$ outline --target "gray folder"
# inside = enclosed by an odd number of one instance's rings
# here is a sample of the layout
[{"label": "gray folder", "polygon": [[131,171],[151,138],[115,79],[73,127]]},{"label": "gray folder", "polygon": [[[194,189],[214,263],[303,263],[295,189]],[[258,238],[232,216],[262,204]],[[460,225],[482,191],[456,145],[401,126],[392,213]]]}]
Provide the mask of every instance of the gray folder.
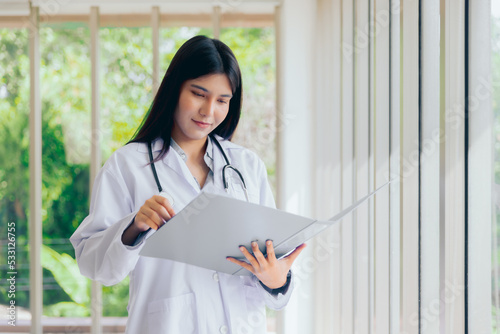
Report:
[{"label": "gray folder", "polygon": [[388,184],[388,182],[373,192],[356,202],[327,221],[321,221],[289,213],[279,210],[223,196],[206,193],[201,193],[181,211],[164,225],[148,237],[140,253],[143,256],[168,259],[234,275],[252,275],[249,271],[225,259],[228,255],[242,260],[244,258],[239,248],[240,244],[251,250],[250,245],[252,241],[257,241],[261,251],[265,254],[265,240],[273,240],[276,255],[278,259],[287,255],[297,247],[340,220]]}]

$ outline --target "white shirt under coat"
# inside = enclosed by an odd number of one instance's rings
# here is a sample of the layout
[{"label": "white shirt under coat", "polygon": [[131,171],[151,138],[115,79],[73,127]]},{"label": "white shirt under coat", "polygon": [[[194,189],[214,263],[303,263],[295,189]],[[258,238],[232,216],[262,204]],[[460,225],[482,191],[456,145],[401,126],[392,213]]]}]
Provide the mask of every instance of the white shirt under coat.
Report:
[{"label": "white shirt under coat", "polygon": [[[279,310],[287,304],[293,289],[293,276],[285,294],[272,295],[264,289],[255,276],[233,276],[169,260],[138,256],[144,244],[142,240],[134,246],[127,246],[122,243],[121,236],[146,200],[159,192],[150,166],[147,145],[143,143],[132,143],[118,149],[107,161],[94,181],[89,213],[70,239],[75,249],[76,257],[82,274],[105,285],[114,285],[130,275],[130,300],[127,308],[129,313],[126,333],[179,334],[198,333],[203,334],[220,333],[249,334],[266,332],[265,306]],[[201,192],[200,186],[191,174],[179,149],[171,146],[164,158],[155,164],[162,187],[174,198],[173,210],[177,213]],[[217,137],[230,161],[243,174],[247,187],[250,201],[270,207],[276,207],[267,179],[266,167],[256,154],[247,149]],[[209,139],[205,160],[211,171],[202,191],[212,193],[225,194],[222,178],[222,168],[226,163],[220,151]],[[242,200],[246,200],[239,178],[232,171],[229,195]],[[153,142],[153,155],[157,157],[164,143],[160,138]]]}]

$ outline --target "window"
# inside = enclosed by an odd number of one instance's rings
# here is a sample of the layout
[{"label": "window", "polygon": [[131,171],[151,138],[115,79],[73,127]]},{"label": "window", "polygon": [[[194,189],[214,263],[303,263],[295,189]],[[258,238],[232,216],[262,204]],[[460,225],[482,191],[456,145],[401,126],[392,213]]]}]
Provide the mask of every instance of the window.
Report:
[{"label": "window", "polygon": [[42,107],[42,197],[43,245],[42,250],[44,315],[50,317],[82,317],[89,316],[90,297],[89,292],[90,280],[74,273],[79,273],[78,265],[74,259],[74,250],[68,239],[88,213],[89,197],[90,125],[90,85],[89,30],[86,24],[42,25],[40,29],[40,47],[41,57],[40,80]]},{"label": "window", "polygon": [[[3,139],[0,148],[0,219],[1,245],[0,268],[2,272],[2,277],[13,270],[17,273],[15,283],[15,301],[18,308],[17,318],[21,321],[29,321],[29,259],[28,246],[29,184],[29,108],[30,101],[28,41],[28,29],[12,29],[0,28],[0,116],[2,120],[0,124],[0,135]],[[0,283],[0,303],[5,309],[10,301],[11,282],[3,278]],[[14,248],[7,243],[11,236],[15,243],[15,259],[8,258],[7,253]],[[16,268],[10,268],[13,259]],[[9,236],[8,232],[14,233]]]},{"label": "window", "polygon": [[[41,9],[40,29],[40,80],[42,107],[42,206],[43,236],[42,255],[43,277],[43,326],[60,326],[59,317],[84,318],[91,316],[91,281],[80,275],[69,238],[88,213],[92,130],[91,125],[91,40],[87,14],[79,16],[68,16],[63,13],[48,16]],[[0,215],[3,221],[14,222],[16,230],[16,267],[18,271],[16,286],[17,325],[29,332],[29,269],[28,234],[29,201],[30,69],[28,49],[29,38],[27,29],[10,28],[0,28],[0,116],[3,120],[0,132],[5,139],[1,148],[2,162],[0,166]],[[99,35],[100,127],[102,163],[117,149],[126,144],[133,136],[153,101],[153,41],[149,15],[143,15],[128,26],[127,20],[102,14]],[[271,15],[252,29],[252,23],[241,29],[237,26],[245,20],[232,13],[228,22],[239,22],[222,30],[220,39],[227,43],[237,55],[243,73],[245,100],[241,125],[234,141],[255,150],[266,162],[272,183],[275,168],[274,145],[275,89],[274,32]],[[173,20],[169,15],[160,28],[160,67],[158,75],[161,80],[178,48],[189,38],[199,34],[211,36],[210,15],[181,16]],[[129,291],[128,278],[113,287],[102,287],[103,326],[123,330]],[[8,252],[8,223],[0,225],[2,252]],[[0,305],[8,305],[8,282],[2,279]],[[72,326],[88,332],[90,323],[82,319],[73,321]],[[8,266],[6,258],[1,256],[0,266],[6,273]],[[253,137],[258,132],[258,141]],[[9,18],[8,22],[17,22]]]}]

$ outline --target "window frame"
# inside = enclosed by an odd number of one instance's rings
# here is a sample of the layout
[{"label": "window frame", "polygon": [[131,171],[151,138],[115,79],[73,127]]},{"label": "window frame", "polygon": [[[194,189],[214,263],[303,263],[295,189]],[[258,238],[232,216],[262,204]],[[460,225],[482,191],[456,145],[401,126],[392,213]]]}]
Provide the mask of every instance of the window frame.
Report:
[{"label": "window frame", "polygon": [[493,118],[491,93],[484,96],[482,92],[492,92],[491,81],[491,4],[487,1],[473,1],[467,0],[469,9],[468,22],[468,38],[466,48],[468,55],[468,68],[467,77],[468,91],[466,104],[467,108],[468,136],[468,146],[464,149],[468,150],[467,170],[468,174],[468,208],[466,241],[468,246],[466,271],[468,287],[467,302],[467,330],[471,333],[490,333],[492,327],[491,304],[492,289],[491,282],[492,256],[491,225],[496,223],[492,202],[492,185],[494,181],[493,156]]}]

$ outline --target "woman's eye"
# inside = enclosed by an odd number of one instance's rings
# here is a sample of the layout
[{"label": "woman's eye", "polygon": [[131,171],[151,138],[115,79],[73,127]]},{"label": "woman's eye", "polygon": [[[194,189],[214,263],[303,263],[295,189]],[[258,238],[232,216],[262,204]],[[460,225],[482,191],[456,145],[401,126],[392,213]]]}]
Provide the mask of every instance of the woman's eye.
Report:
[{"label": "woman's eye", "polygon": [[227,101],[225,100],[219,100],[220,103],[227,104]]},{"label": "woman's eye", "polygon": [[193,93],[194,95],[199,97],[203,97],[203,94],[201,94],[197,92],[193,91]]}]

